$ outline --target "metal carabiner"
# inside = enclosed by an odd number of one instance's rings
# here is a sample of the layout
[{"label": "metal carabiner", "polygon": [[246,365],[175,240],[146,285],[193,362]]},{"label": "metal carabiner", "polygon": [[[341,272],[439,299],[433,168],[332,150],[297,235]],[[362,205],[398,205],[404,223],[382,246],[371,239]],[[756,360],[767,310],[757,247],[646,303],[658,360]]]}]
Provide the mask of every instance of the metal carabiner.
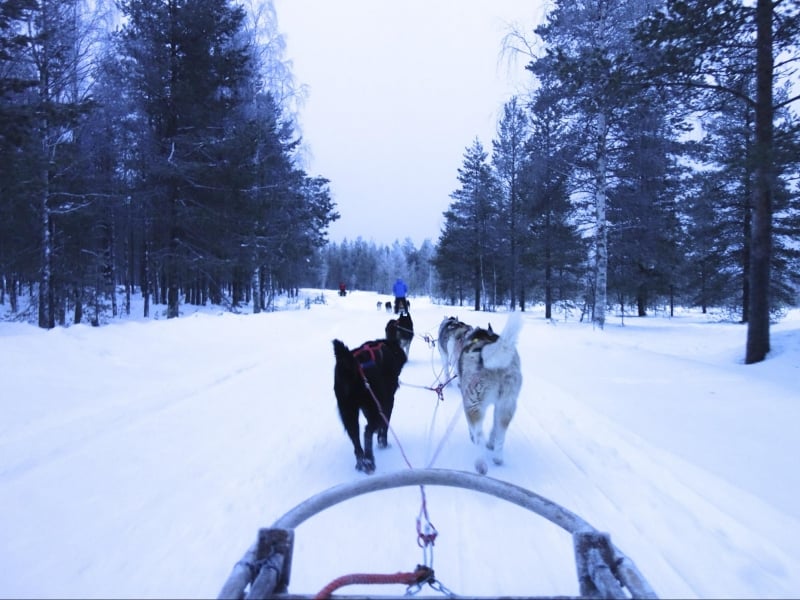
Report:
[{"label": "metal carabiner", "polygon": [[441,593],[446,596],[451,598],[455,598],[456,594],[450,590],[440,582],[433,577],[431,577],[427,582],[430,587],[436,591]]}]

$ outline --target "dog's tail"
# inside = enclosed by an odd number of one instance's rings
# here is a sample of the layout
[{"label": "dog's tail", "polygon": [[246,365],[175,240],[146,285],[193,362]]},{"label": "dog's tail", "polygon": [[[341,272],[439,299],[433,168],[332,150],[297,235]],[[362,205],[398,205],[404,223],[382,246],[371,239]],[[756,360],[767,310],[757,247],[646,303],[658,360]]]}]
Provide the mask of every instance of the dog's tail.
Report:
[{"label": "dog's tail", "polygon": [[510,313],[505,326],[501,333],[497,342],[487,345],[482,349],[481,354],[483,361],[485,367],[491,369],[503,368],[509,365],[516,355],[516,347],[518,336],[522,326],[522,320],[520,312],[516,311]]},{"label": "dog's tail", "polygon": [[337,365],[353,370],[354,370],[355,362],[352,354],[349,348],[341,341],[334,338],[333,343],[334,353]]}]

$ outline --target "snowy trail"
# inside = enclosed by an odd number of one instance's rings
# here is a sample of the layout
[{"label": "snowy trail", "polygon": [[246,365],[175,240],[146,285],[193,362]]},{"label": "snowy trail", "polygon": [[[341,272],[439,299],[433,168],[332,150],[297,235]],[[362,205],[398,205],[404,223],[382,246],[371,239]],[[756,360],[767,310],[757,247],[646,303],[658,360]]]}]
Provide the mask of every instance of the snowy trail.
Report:
[{"label": "snowy trail", "polygon": [[[666,564],[678,580],[670,582],[655,575],[649,578],[656,589],[671,589],[670,595],[704,597],[736,597],[743,588],[754,583],[748,578],[761,577],[757,586],[780,595],[781,578],[791,574],[781,571],[780,565],[793,562],[796,555],[798,525],[754,498],[745,506],[741,506],[746,493],[734,489],[712,474],[687,464],[676,456],[655,447],[566,396],[553,396],[557,410],[543,415],[543,431],[569,463],[558,468],[562,489],[553,491],[550,497],[584,516],[598,528],[610,531],[617,545],[642,564]],[[686,548],[698,549],[728,563],[724,568],[729,575],[709,583],[706,564],[692,564],[692,555]],[[785,527],[782,538],[765,536],[761,528],[771,519]],[[558,464],[558,455],[547,455],[548,464]],[[565,486],[564,479],[574,479],[574,486]],[[777,575],[777,585],[773,585],[770,575]],[[570,473],[569,464],[574,466],[578,473]],[[758,527],[751,527],[747,521],[757,523]],[[663,573],[663,569],[651,569],[655,573]]]},{"label": "snowy trail", "polygon": [[[99,330],[78,327],[21,337],[14,345],[0,343],[0,360],[13,373],[38,356],[70,363],[48,378],[47,364],[37,367],[42,376],[9,383],[11,397],[35,399],[9,406],[10,418],[0,430],[0,530],[15,532],[1,551],[0,597],[213,597],[256,534],[301,501],[329,487],[365,476],[354,471],[352,449],[337,416],[332,388],[334,336],[351,346],[380,336],[390,315],[375,309],[375,295],[357,294],[302,310],[250,316],[195,316],[160,324],[122,324]],[[519,408],[507,436],[505,466],[490,467],[489,475],[535,491],[583,517],[629,555],[661,597],[790,597],[800,590],[800,523],[777,492],[767,500],[752,493],[753,481],[738,485],[716,455],[687,460],[688,432],[664,437],[661,419],[680,421],[694,408],[676,401],[676,392],[702,400],[718,386],[715,371],[693,366],[690,356],[732,352],[738,340],[692,349],[641,344],[626,352],[626,329],[610,329],[586,345],[573,338],[579,327],[555,326],[529,315],[519,339],[525,377]],[[577,595],[571,536],[542,518],[500,500],[462,490],[427,488],[429,517],[439,532],[433,556],[438,579],[455,593],[479,595]],[[345,572],[392,572],[411,569],[424,558],[416,539],[415,520],[422,504],[418,488],[407,488],[367,495],[321,513],[297,529],[291,592],[312,593]],[[440,371],[438,351],[424,343],[423,333],[434,335],[443,316],[454,314],[473,324],[502,328],[504,317],[411,301],[416,333],[393,414],[391,447],[376,454],[378,474],[407,468],[401,448],[414,467],[426,466],[438,449],[434,466],[471,471],[474,456],[455,383],[445,388],[443,402],[430,389]],[[634,385],[648,393],[647,407],[622,403],[618,389]],[[767,421],[755,416],[756,432],[740,439],[749,448]],[[648,369],[647,354],[660,353],[658,373]],[[575,377],[563,378],[563,361],[573,361]],[[787,392],[775,388],[773,403],[786,403]],[[403,594],[403,588],[381,587],[377,594]],[[122,345],[112,328],[125,328]],[[740,386],[762,386],[756,379]],[[166,326],[174,335],[158,335]],[[191,367],[203,356],[203,368]]]},{"label": "snowy trail", "polygon": [[[771,596],[780,596],[787,576],[798,586],[800,579],[783,566],[794,562],[800,551],[799,522],[699,466],[689,464],[671,451],[655,444],[664,438],[643,439],[653,430],[643,420],[610,418],[592,407],[604,405],[608,391],[601,384],[594,393],[585,390],[586,379],[548,382],[546,366],[535,384],[547,403],[536,415],[546,436],[553,441],[559,451],[586,477],[573,488],[554,490],[551,497],[585,516],[596,527],[613,532],[614,541],[641,564],[667,564],[668,569],[652,568],[651,583],[656,589],[670,589],[669,595],[708,597],[735,597],[754,584]],[[679,392],[694,389],[693,372],[685,358],[666,355],[658,374],[638,369],[628,356],[624,364],[643,385],[643,399],[660,393],[673,403]],[[613,351],[587,357],[571,357],[577,362],[593,360],[598,373],[613,373],[620,368]],[[727,575],[709,582],[707,564],[692,564],[692,548],[715,558]],[[698,380],[700,389],[708,385],[708,371]],[[558,469],[559,478],[570,477],[568,467]],[[661,579],[660,574],[673,571],[676,580]],[[558,456],[548,454],[547,463],[557,464]],[[579,390],[578,395],[566,392],[563,386]],[[701,456],[698,464],[715,464]],[[632,422],[640,426],[633,430],[627,428]],[[536,355],[552,346],[545,344]],[[526,405],[527,413],[537,412]]]}]

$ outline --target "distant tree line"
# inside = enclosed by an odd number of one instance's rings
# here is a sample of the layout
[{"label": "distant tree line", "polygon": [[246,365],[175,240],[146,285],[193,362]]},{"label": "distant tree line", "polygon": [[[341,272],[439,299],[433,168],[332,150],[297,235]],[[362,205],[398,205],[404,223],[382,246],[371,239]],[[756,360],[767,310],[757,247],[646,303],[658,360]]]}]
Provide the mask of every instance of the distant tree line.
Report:
[{"label": "distant tree line", "polygon": [[[178,316],[181,303],[251,303],[256,312],[268,305],[275,292],[298,286],[311,256],[326,243],[325,231],[338,216],[325,178],[309,176],[300,166],[293,111],[300,93],[282,56],[283,44],[270,0],[246,8],[228,0],[120,0],[113,10],[100,1],[68,0],[0,0],[0,245],[0,300],[17,313],[22,293],[35,299],[36,321],[45,329],[68,321],[97,323],[101,316],[129,310],[132,290],[142,291],[146,317],[152,303],[165,304],[168,318]],[[117,306],[117,286],[125,288],[123,306]]]},{"label": "distant tree line", "polygon": [[344,240],[339,243],[331,242],[317,252],[313,265],[307,272],[308,276],[303,282],[304,286],[330,289],[337,288],[340,283],[344,283],[347,290],[373,291],[386,295],[388,300],[392,293],[392,287],[397,277],[402,277],[409,286],[409,296],[436,296],[438,292],[437,275],[433,263],[435,249],[430,240],[425,240],[418,249],[408,237],[402,242],[396,241],[390,245],[380,244],[359,237],[355,240]]},{"label": "distant tree line", "polygon": [[[800,2],[785,0],[593,0],[555,3],[531,40],[522,32],[510,32],[507,48],[526,56],[532,84],[530,96],[512,98],[505,106],[489,149],[476,139],[467,146],[439,240],[416,249],[409,240],[386,248],[359,240],[327,244],[326,227],[338,217],[325,178],[309,176],[301,167],[294,115],[302,91],[294,84],[271,0],[122,0],[112,9],[99,0],[0,0],[0,299],[16,312],[21,294],[35,299],[36,321],[46,328],[130,310],[129,295],[139,289],[146,303],[164,304],[168,317],[178,316],[181,303],[251,303],[254,311],[268,307],[275,293],[305,285],[384,291],[401,274],[416,292],[485,310],[501,304],[521,309],[542,302],[549,318],[555,306],[603,325],[610,307],[644,316],[651,307],[677,304],[728,309],[748,324],[747,362],[757,362],[769,351],[769,319],[797,299],[800,259],[798,78]],[[117,307],[117,288],[126,300]]]},{"label": "distant tree line", "polygon": [[749,324],[746,362],[759,362],[769,350],[769,318],[797,301],[800,277],[799,133],[797,72],[800,36],[800,2],[758,0],[752,4],[731,0],[589,0],[556,2],[542,25],[536,28],[543,52],[521,32],[511,32],[508,47],[527,54],[534,85],[529,99],[512,98],[505,106],[490,153],[477,138],[466,150],[434,258],[441,294],[455,302],[471,301],[477,311],[503,303],[523,309],[532,303],[544,303],[548,318],[554,305],[579,313],[603,327],[609,306],[644,316],[650,307],[682,305],[726,308]]}]

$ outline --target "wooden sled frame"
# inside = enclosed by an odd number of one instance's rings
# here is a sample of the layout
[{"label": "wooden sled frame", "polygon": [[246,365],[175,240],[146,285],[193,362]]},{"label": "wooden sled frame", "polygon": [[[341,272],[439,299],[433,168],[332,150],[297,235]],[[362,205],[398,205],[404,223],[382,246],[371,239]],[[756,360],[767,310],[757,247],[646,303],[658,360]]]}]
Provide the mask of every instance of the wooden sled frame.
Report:
[{"label": "wooden sled frame", "polygon": [[[532,511],[572,534],[580,598],[633,598],[656,599],[656,595],[634,563],[611,543],[610,536],[597,530],[580,517],[560,505],[524,488],[483,475],[463,471],[427,468],[406,470],[383,475],[375,475],[328,489],[304,501],[279,518],[270,528],[261,528],[256,541],[234,567],[218,596],[219,599],[248,599],[290,597],[287,591],[289,585],[295,528],[314,515],[341,502],[375,491],[404,487],[429,485],[462,488],[491,495]],[[311,596],[291,595],[292,598],[306,598]],[[348,597],[336,594],[338,599]]]}]

